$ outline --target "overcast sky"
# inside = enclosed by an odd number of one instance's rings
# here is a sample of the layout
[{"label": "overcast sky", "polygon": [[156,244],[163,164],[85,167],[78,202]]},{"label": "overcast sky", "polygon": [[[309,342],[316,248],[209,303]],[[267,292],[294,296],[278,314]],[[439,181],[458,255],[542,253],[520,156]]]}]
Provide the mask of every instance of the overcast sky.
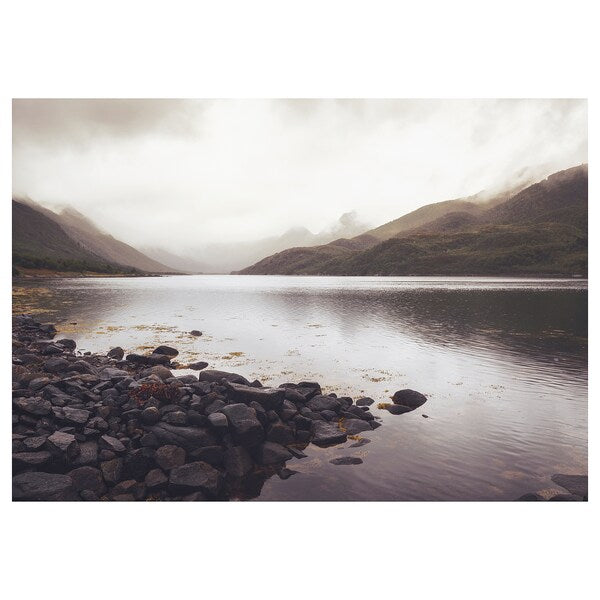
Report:
[{"label": "overcast sky", "polygon": [[331,227],[344,212],[356,211],[359,219],[371,225],[380,225],[424,204],[464,196],[506,185],[525,167],[541,178],[552,172],[587,161],[587,102],[576,100],[21,100],[13,100],[13,194],[26,196],[47,206],[70,204],[117,238],[138,246],[161,246],[177,253],[212,242],[251,240],[282,233],[293,226],[305,226],[315,233]]}]

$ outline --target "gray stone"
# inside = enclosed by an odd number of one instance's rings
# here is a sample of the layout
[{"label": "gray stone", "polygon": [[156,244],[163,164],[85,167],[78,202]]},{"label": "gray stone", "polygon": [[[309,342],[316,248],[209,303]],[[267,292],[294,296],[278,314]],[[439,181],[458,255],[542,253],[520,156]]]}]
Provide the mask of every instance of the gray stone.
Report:
[{"label": "gray stone", "polygon": [[175,348],[164,345],[161,345],[154,349],[153,352],[155,354],[159,354],[166,355],[172,357],[176,357],[179,353]]},{"label": "gray stone", "polygon": [[39,451],[37,452],[21,452],[13,453],[12,456],[13,469],[19,471],[25,469],[25,468],[40,467],[46,464],[51,460],[52,456],[49,451]]},{"label": "gray stone", "polygon": [[162,489],[166,488],[168,482],[168,478],[162,470],[157,468],[158,469],[153,469],[147,473],[145,477],[144,482],[146,486],[149,491],[153,491]]},{"label": "gray stone", "polygon": [[230,425],[230,429],[234,440],[237,444],[248,447],[253,446],[264,440],[264,430],[257,416],[256,410],[240,403],[241,404],[233,404],[225,406],[222,411],[226,416]]},{"label": "gray stone", "polygon": [[566,489],[571,493],[582,497],[583,498],[587,499],[588,495],[588,475],[578,475],[556,474],[551,478],[554,483]]},{"label": "gray stone", "polygon": [[358,457],[346,456],[344,457],[340,457],[332,459],[328,462],[335,465],[355,465],[363,463],[362,459]]},{"label": "gray stone", "polygon": [[183,448],[173,445],[164,445],[156,450],[154,457],[156,464],[164,470],[168,472],[174,468],[185,464],[186,457],[186,453]]},{"label": "gray stone", "polygon": [[339,411],[342,406],[340,399],[320,395],[314,397],[307,401],[306,405],[311,411],[318,412],[326,410],[333,411],[334,413]]},{"label": "gray stone", "polygon": [[369,423],[363,420],[357,419],[346,419],[341,422],[341,427],[346,431],[347,435],[355,435],[362,432],[367,431],[371,431],[371,427]]},{"label": "gray stone", "polygon": [[208,415],[208,420],[212,426],[218,429],[226,429],[228,426],[228,421],[226,415],[219,412],[215,412]]},{"label": "gray stone", "polygon": [[111,436],[106,435],[102,435],[99,439],[99,445],[101,448],[109,450],[113,452],[118,453],[124,452],[126,448],[122,442],[116,438]]},{"label": "gray stone", "polygon": [[109,485],[113,485],[117,483],[122,479],[123,471],[123,458],[116,458],[111,460],[100,463],[100,468],[102,472],[104,479]]},{"label": "gray stone", "polygon": [[99,469],[89,466],[83,466],[70,471],[68,474],[71,478],[77,491],[90,490],[95,492],[99,495],[102,495],[106,489],[101,471]]},{"label": "gray stone", "polygon": [[347,439],[347,434],[341,430],[336,424],[323,421],[313,421],[312,426],[312,443],[322,447],[334,445],[345,442]]},{"label": "gray stone", "polygon": [[153,426],[144,426],[148,431],[154,434],[160,443],[164,445],[169,444],[179,446],[183,448],[187,451],[206,446],[212,446],[218,444],[214,435],[208,428],[198,427],[180,427],[161,422]]},{"label": "gray stone", "polygon": [[197,461],[180,466],[173,469],[170,474],[169,481],[169,488],[176,493],[188,493],[196,491],[200,491],[212,497],[217,497],[222,485],[222,477],[221,473],[205,462]]},{"label": "gray stone", "polygon": [[199,381],[212,382],[218,382],[227,381],[235,383],[240,383],[246,385],[250,385],[250,383],[247,379],[240,375],[234,373],[217,370],[204,370],[199,373]]},{"label": "gray stone", "polygon": [[44,501],[68,501],[77,499],[77,494],[72,479],[66,475],[45,473],[41,472],[29,472],[20,474],[14,477],[12,481],[12,494],[13,500]]},{"label": "gray stone", "polygon": [[124,351],[123,348],[117,346],[117,347],[110,349],[108,353],[107,354],[108,357],[119,361],[123,359],[124,355]]},{"label": "gray stone", "polygon": [[194,362],[187,365],[187,368],[190,369],[199,371],[204,369],[208,367],[208,363],[203,361],[196,361],[198,362]]},{"label": "gray stone", "polygon": [[235,383],[228,382],[226,386],[228,390],[228,396],[230,400],[235,403],[241,403],[248,404],[253,401],[258,403],[266,410],[276,409],[281,406],[285,397],[285,390],[278,388],[261,388]]},{"label": "gray stone", "polygon": [[15,401],[15,405],[21,410],[30,414],[37,416],[45,416],[51,413],[52,407],[51,401],[36,397],[32,398],[19,398]]},{"label": "gray stone", "polygon": [[64,458],[71,459],[75,458],[80,452],[80,448],[75,436],[69,433],[57,431],[47,438],[46,443],[48,450],[53,454]]},{"label": "gray stone", "polygon": [[52,373],[58,373],[67,370],[70,364],[68,360],[61,358],[51,358],[44,363],[44,368],[47,372]]},{"label": "gray stone", "polygon": [[256,458],[258,463],[262,465],[270,465],[282,463],[292,458],[292,454],[283,446],[274,442],[267,441],[257,447],[256,452]]},{"label": "gray stone", "polygon": [[393,404],[404,406],[413,409],[417,408],[423,405],[428,400],[425,396],[419,392],[409,389],[404,389],[395,392],[392,398]]},{"label": "gray stone", "polygon": [[239,445],[226,450],[224,456],[224,465],[228,475],[235,478],[242,478],[248,474],[253,468],[253,462],[247,450]]}]

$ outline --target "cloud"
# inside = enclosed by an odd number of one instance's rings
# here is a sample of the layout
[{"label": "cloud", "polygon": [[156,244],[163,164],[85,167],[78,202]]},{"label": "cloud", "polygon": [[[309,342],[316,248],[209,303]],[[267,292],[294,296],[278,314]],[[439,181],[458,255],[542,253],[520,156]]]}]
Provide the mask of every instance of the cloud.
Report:
[{"label": "cloud", "polygon": [[499,189],[524,177],[542,178],[554,171],[587,161],[587,103],[583,100],[324,100],[14,100],[13,105],[13,191],[47,205],[70,204],[120,239],[138,246],[162,247],[170,251],[201,255],[206,246],[278,236],[292,228],[305,227],[315,233],[335,230],[340,215],[354,211],[360,226],[379,225],[427,203],[474,194],[485,189]]}]

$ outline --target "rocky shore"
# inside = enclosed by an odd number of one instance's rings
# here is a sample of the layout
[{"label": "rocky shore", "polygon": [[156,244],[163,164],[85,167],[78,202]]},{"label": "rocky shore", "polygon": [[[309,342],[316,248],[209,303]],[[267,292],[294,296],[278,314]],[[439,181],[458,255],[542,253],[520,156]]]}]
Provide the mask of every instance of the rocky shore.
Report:
[{"label": "rocky shore", "polygon": [[[177,376],[177,349],[161,345],[147,355],[127,354],[120,348],[113,348],[104,355],[77,352],[74,339],[57,339],[54,325],[39,323],[29,315],[13,316],[13,500],[117,500],[214,500],[245,499],[258,496],[266,479],[274,475],[286,479],[295,473],[285,465],[289,459],[306,457],[303,451],[309,444],[325,447],[355,439],[355,447],[369,442],[359,435],[381,426],[369,409],[374,400],[324,395],[318,382],[285,383],[273,389],[234,373],[207,369],[208,363],[198,362],[185,366],[199,373]],[[427,398],[414,390],[401,390],[394,395],[392,404],[381,406],[398,415],[423,405]],[[351,465],[360,462],[356,457],[343,457],[332,464]]]}]

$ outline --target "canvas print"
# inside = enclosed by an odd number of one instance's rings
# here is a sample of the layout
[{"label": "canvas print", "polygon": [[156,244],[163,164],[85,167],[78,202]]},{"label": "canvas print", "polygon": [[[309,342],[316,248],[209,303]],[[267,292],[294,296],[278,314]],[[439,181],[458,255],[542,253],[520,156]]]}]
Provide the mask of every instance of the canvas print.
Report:
[{"label": "canvas print", "polygon": [[588,203],[587,102],[580,99],[46,99],[13,99],[12,292],[12,499],[18,501],[586,501],[588,496],[587,343]]}]

